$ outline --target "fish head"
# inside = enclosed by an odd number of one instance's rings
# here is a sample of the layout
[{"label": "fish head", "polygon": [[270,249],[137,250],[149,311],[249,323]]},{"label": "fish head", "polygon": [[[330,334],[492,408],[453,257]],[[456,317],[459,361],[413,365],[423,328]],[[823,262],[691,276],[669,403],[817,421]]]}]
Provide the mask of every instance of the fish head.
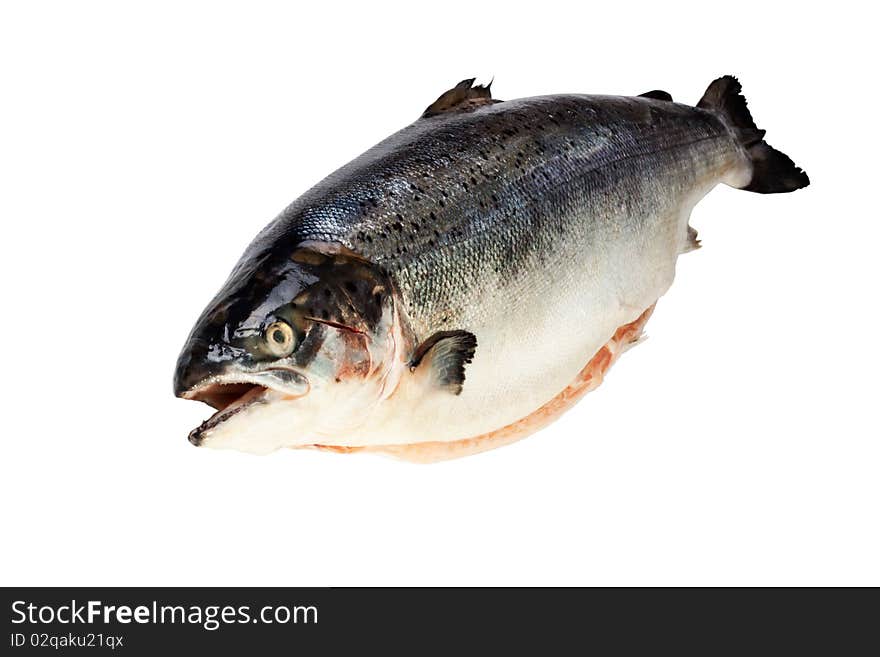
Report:
[{"label": "fish head", "polygon": [[218,411],[188,435],[193,444],[266,454],[281,447],[320,444],[322,437],[336,435],[355,429],[394,388],[405,368],[406,334],[389,276],[382,270],[339,245],[328,243],[303,243],[289,257],[246,257],[198,320],[178,360],[174,384],[176,396],[208,403]]}]

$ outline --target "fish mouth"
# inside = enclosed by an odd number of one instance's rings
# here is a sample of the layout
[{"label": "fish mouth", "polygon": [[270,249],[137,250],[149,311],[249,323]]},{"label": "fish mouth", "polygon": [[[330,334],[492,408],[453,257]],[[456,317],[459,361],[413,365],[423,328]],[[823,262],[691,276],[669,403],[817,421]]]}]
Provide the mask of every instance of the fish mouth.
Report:
[{"label": "fish mouth", "polygon": [[216,382],[201,386],[182,395],[183,398],[205,403],[218,410],[214,414],[189,433],[188,438],[189,442],[196,446],[201,446],[206,433],[240,412],[263,399],[268,391],[269,387],[254,383],[228,383]]},{"label": "fish mouth", "polygon": [[306,396],[311,390],[311,384],[306,374],[294,368],[277,366],[253,371],[230,371],[215,373],[209,373],[185,389],[176,382],[188,379],[186,370],[175,378],[176,395],[184,399],[203,402],[218,411],[189,433],[189,442],[198,447],[203,444],[213,430],[245,410],[260,404],[267,404],[277,401],[295,400]]}]

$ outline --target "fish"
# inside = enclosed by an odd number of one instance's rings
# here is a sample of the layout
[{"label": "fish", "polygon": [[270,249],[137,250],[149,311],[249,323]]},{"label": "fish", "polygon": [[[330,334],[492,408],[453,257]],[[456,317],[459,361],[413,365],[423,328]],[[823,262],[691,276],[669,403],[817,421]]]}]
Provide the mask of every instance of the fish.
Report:
[{"label": "fish", "polygon": [[713,81],[695,107],[677,101],[659,89],[636,96],[560,94],[501,101],[492,97],[491,88],[468,78],[442,94],[413,122],[322,180],[286,208],[258,234],[196,322],[178,358],[174,376],[174,395],[208,404],[217,412],[188,434],[193,445],[265,454],[284,448],[311,448],[341,453],[374,452],[416,462],[431,462],[474,454],[514,442],[545,427],[601,383],[608,369],[627,348],[637,343],[656,303],[672,284],[678,256],[701,246],[688,218],[697,202],[719,183],[760,194],[791,192],[809,185],[809,177],[788,156],[768,145],[751,115],[737,78],[725,75]]}]

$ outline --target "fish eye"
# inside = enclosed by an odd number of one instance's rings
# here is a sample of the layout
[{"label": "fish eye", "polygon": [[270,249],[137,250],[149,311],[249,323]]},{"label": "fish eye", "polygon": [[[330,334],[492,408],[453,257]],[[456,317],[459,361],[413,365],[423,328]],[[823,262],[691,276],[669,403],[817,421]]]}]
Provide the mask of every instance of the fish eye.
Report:
[{"label": "fish eye", "polygon": [[296,341],[294,332],[291,326],[285,322],[281,321],[275,321],[268,325],[265,330],[264,335],[268,350],[276,357],[283,357],[288,355],[293,351]]}]

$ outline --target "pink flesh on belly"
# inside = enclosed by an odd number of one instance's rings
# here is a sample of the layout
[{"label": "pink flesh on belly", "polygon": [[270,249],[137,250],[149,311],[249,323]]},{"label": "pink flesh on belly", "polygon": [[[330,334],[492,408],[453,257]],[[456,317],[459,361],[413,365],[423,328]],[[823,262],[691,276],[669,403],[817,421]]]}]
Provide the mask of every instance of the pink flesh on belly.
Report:
[{"label": "pink flesh on belly", "polygon": [[400,444],[357,446],[310,445],[305,447],[344,453],[367,451],[387,454],[409,461],[426,463],[462,457],[503,446],[521,439],[549,425],[570,408],[586,394],[599,386],[609,368],[626,349],[641,337],[644,326],[655,308],[653,304],[634,321],[618,328],[612,338],[596,353],[579,373],[573,382],[551,400],[524,418],[491,432],[468,438],[447,442],[435,441]]}]

